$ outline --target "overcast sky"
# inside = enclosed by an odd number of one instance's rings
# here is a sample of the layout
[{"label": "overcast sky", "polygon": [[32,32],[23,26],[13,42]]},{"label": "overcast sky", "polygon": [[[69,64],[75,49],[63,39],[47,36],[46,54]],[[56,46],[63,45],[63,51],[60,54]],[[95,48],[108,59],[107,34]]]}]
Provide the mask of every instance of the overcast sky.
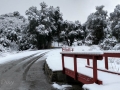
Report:
[{"label": "overcast sky", "polygon": [[33,6],[37,6],[38,9],[40,9],[39,3],[44,1],[48,6],[55,6],[53,7],[59,6],[61,11],[63,14],[63,16],[64,20],[68,20],[73,21],[78,20],[82,23],[84,23],[87,19],[88,15],[93,12],[95,12],[95,7],[100,5],[104,5],[106,7],[103,9],[108,11],[108,13],[113,12],[116,5],[120,4],[120,0],[0,0],[0,15],[3,14],[9,13],[10,12],[19,11],[21,15],[24,15],[25,17],[25,12],[29,7]]}]

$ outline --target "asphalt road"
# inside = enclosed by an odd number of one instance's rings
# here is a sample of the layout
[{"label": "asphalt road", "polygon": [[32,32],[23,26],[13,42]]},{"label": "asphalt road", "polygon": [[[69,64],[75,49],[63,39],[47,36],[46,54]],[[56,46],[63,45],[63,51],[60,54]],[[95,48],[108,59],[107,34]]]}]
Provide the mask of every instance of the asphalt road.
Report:
[{"label": "asphalt road", "polygon": [[18,60],[9,62],[5,64],[0,65],[0,90],[53,90],[53,89],[50,83],[48,83],[48,82],[45,75],[44,74],[43,70],[41,69],[43,69],[43,65],[45,61],[44,55],[45,53],[44,54],[40,54],[39,56],[32,55]]},{"label": "asphalt road", "polygon": [[[43,68],[43,67],[46,57],[44,55],[47,53],[43,53],[38,55],[38,53],[31,55],[17,60],[11,61],[7,63],[3,64],[0,65],[0,90],[59,90],[52,87],[52,83],[49,82],[48,79],[44,73]],[[67,88],[63,90],[84,90],[78,85],[76,86],[71,87],[73,88]]]}]

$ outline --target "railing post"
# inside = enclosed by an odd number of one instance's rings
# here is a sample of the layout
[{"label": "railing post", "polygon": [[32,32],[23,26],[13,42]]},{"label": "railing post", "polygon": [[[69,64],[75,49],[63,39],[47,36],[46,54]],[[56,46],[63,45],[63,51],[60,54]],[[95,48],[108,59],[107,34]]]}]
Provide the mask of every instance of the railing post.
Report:
[{"label": "railing post", "polygon": [[108,58],[109,57],[105,56],[105,68],[108,69]]},{"label": "railing post", "polygon": [[87,65],[90,65],[89,58],[87,58]]},{"label": "railing post", "polygon": [[63,73],[65,73],[65,68],[64,59],[64,55],[62,53],[62,63]]},{"label": "railing post", "polygon": [[93,56],[93,78],[95,83],[97,83],[97,60],[95,56]]},{"label": "railing post", "polygon": [[74,79],[77,80],[77,62],[76,55],[74,55]]}]

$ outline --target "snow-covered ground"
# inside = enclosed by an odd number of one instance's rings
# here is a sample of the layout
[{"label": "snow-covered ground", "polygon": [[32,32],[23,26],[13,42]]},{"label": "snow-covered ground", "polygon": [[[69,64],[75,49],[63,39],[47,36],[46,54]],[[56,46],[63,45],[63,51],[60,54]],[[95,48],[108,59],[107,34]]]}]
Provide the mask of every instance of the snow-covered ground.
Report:
[{"label": "snow-covered ground", "polygon": [[[0,60],[0,64],[2,64],[10,61],[19,59],[33,54],[43,52],[49,51],[46,55],[46,61],[47,63],[51,69],[51,70],[56,71],[61,71],[62,69],[62,63],[60,51],[61,53],[62,51],[61,47],[60,49],[56,49],[42,50],[30,51],[26,51],[15,53],[17,52],[11,53],[5,53],[0,56],[1,62]],[[120,86],[119,88],[120,82],[120,77],[119,75],[115,75],[110,77],[109,76],[108,74],[104,74],[104,76],[98,76],[98,78],[103,79],[105,79],[105,83],[104,81],[103,85],[91,84],[87,84],[83,85],[83,88],[86,88],[90,90],[120,90]],[[84,46],[75,46],[71,47],[74,48],[74,52],[86,52],[90,51],[91,53],[91,51],[96,52],[105,52],[103,51],[99,48],[99,47],[95,45],[91,46],[86,46],[82,45]],[[73,58],[67,57],[65,57],[65,67],[69,68],[69,69],[73,70]],[[82,71],[78,69],[80,68],[83,68],[87,64],[85,59],[77,59],[78,72],[80,72]],[[55,83],[52,86],[56,88],[61,90],[66,87],[72,87],[68,85],[63,86],[65,85],[59,85]],[[102,60],[103,61],[98,61],[98,68],[100,68],[104,69],[104,61]],[[89,74],[90,76],[91,70],[90,73],[88,72],[90,71],[87,71],[83,73],[88,73],[89,73]],[[92,60],[90,60],[90,64],[92,67]],[[111,82],[110,78],[114,80]]]},{"label": "snow-covered ground", "polygon": [[69,87],[73,87],[70,85],[60,85],[54,82],[54,84],[52,86],[57,89],[60,90],[67,90],[64,88]]},{"label": "snow-covered ground", "polygon": [[48,51],[50,50],[39,50],[35,51],[25,50],[27,51],[15,52],[7,52],[9,53],[5,52],[7,53],[2,53],[0,56],[0,64],[2,64],[12,61],[19,60],[21,58],[25,57],[38,53],[43,53]]},{"label": "snow-covered ground", "polygon": [[[82,87],[85,88],[87,88],[89,90],[100,90],[98,89],[103,90],[120,90],[120,86],[119,88],[120,82],[120,76],[118,75],[114,75],[107,73],[98,72],[99,74],[98,79],[99,77],[99,79],[104,81],[103,84],[104,85],[90,84],[86,84]],[[63,51],[60,49],[56,49],[54,50],[53,50],[49,53],[47,54],[47,58],[46,60],[49,66],[53,71],[57,71],[62,70],[62,64],[60,51],[61,52]],[[97,46],[93,45],[94,46],[76,46],[72,48],[74,48],[74,52],[89,52],[87,51],[92,52],[90,51],[97,52],[105,52],[103,51]],[[92,76],[92,72],[90,69],[87,71],[83,69],[87,69],[85,67],[85,66],[87,63],[85,59],[77,59],[78,72],[82,72],[89,76]],[[74,69],[73,62],[73,58],[67,57],[65,57],[65,67],[70,69],[72,70]],[[103,61],[98,61],[98,68],[106,69],[104,67],[104,61],[102,60]],[[92,60],[90,60],[90,64],[92,67]],[[112,66],[109,65],[110,70]],[[115,68],[119,66],[119,65],[117,66],[116,64]],[[57,86],[56,83],[55,86]],[[58,88],[60,87],[59,85]],[[110,50],[109,52],[111,52]],[[110,62],[109,64],[111,64]],[[80,69],[81,67],[82,69]],[[112,70],[113,72],[113,69]]]},{"label": "snow-covered ground", "polygon": [[[60,52],[62,52],[62,49],[56,49],[54,50],[55,49],[51,50],[52,51],[47,54],[47,59],[46,60],[49,66],[53,71],[57,71],[62,70],[62,67],[61,56]],[[90,46],[92,47],[84,46],[74,46],[76,47],[72,47],[70,48],[74,48],[74,52],[85,52],[90,51],[97,52],[95,51],[100,52],[101,52],[100,48],[96,46]],[[65,66],[68,67],[73,70],[73,64],[72,66],[73,62],[73,58],[67,57],[65,57]],[[80,60],[77,60],[79,64],[85,65],[86,65],[86,60],[82,60],[84,59]],[[77,65],[79,66],[81,65]]]}]

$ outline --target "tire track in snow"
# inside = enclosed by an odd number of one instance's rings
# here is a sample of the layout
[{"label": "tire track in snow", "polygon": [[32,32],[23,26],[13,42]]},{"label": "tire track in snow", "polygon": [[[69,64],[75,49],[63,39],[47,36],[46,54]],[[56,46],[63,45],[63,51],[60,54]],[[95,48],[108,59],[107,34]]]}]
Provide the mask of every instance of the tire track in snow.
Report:
[{"label": "tire track in snow", "polygon": [[[43,54],[45,54],[45,53],[40,53],[39,56],[34,56],[39,53],[37,53],[33,55],[28,56],[28,57],[24,58],[24,61],[23,58],[19,60],[16,61],[14,61],[12,63],[10,63],[7,65],[7,64],[3,64],[3,66],[0,72],[0,73],[2,73],[2,74],[0,74],[0,90],[19,90],[19,88],[22,81],[23,81],[23,77],[25,77],[26,78],[26,75],[29,70],[30,67],[31,67],[39,58],[43,56]],[[3,67],[7,67],[8,69],[9,65],[13,65],[9,70],[6,70],[6,68]],[[6,70],[6,72],[2,73],[2,69],[5,69]],[[3,80],[5,83],[1,83]],[[13,64],[15,64],[14,66]],[[4,65],[6,65],[6,66],[4,66]]]},{"label": "tire track in snow", "polygon": [[44,53],[39,56],[38,56],[29,64],[28,65],[24,71],[23,76],[23,80],[26,80],[26,77],[29,70],[32,65],[40,58],[44,56],[47,52]]},{"label": "tire track in snow", "polygon": [[0,65],[0,75],[6,72],[14,67],[20,63],[26,60],[27,59],[31,58],[32,57],[37,54],[39,53],[34,53],[36,54],[33,54],[29,56],[24,57],[18,60],[11,61]]}]

